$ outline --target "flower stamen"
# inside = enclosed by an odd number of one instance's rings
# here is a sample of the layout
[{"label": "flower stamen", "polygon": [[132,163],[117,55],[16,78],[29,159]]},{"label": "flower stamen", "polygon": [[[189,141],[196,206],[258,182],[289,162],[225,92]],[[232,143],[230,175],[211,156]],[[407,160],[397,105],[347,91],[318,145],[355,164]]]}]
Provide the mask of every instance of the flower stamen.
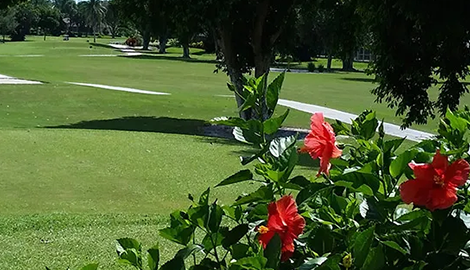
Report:
[{"label": "flower stamen", "polygon": [[436,184],[442,187],[443,185],[444,187],[445,182],[444,184],[444,179],[441,177],[437,175],[435,175],[433,179],[435,183]]},{"label": "flower stamen", "polygon": [[261,226],[258,228],[258,232],[261,234],[265,234],[269,232],[269,228],[265,226]]}]

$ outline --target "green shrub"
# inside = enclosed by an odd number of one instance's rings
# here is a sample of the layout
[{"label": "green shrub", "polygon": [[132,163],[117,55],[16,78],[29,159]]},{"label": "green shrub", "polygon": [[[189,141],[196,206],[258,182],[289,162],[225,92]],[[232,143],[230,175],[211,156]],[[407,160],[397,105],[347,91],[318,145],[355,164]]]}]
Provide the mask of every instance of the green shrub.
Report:
[{"label": "green shrub", "polygon": [[316,66],[313,62],[309,62],[307,66],[308,71],[310,72],[314,72],[316,68]]},{"label": "green shrub", "polygon": [[[375,112],[365,111],[348,125],[339,121],[332,124],[326,123],[322,113],[315,113],[311,118],[311,129],[299,150],[297,141],[299,136],[276,137],[290,110],[273,118],[285,75],[283,73],[268,85],[266,75],[259,78],[247,78],[242,95],[245,101],[240,107],[240,111],[251,109],[257,117],[247,121],[238,117],[213,119],[212,123],[233,127],[234,138],[250,146],[251,155],[240,158],[242,165],[254,164],[222,180],[215,188],[221,188],[247,181],[257,185],[258,189],[250,194],[241,194],[231,205],[223,205],[215,198],[211,198],[211,187],[197,198],[189,194],[189,208],[171,213],[168,227],[160,230],[160,236],[181,246],[172,259],[160,265],[160,250],[158,244],[145,251],[138,240],[126,238],[118,239],[117,250],[120,262],[129,264],[138,269],[164,270],[183,269],[239,270],[322,269],[352,270],[405,269],[411,270],[468,269],[470,265],[470,203],[468,194],[469,182],[470,111],[448,112],[440,124],[437,137],[425,140],[405,149],[400,148],[406,138],[385,138],[384,123],[377,119]],[[302,152],[319,161],[319,172],[305,176],[293,174]],[[144,264],[146,254],[148,267]]]},{"label": "green shrub", "polygon": [[325,70],[325,68],[323,64],[320,64],[318,67],[318,71],[321,73],[323,73]]}]

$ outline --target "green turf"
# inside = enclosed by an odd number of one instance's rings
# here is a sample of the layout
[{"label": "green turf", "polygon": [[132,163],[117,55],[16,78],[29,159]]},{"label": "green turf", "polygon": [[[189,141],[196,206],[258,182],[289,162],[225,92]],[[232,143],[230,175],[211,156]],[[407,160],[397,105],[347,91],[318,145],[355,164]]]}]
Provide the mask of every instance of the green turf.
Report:
[{"label": "green turf", "polygon": [[[187,193],[198,194],[241,168],[237,157],[250,151],[246,146],[229,141],[201,136],[201,128],[205,121],[214,117],[236,115],[235,99],[216,96],[231,94],[226,88],[227,77],[224,73],[214,74],[214,55],[201,55],[200,50],[192,49],[193,55],[190,61],[181,58],[181,49],[169,47],[169,54],[161,55],[147,51],[143,57],[79,57],[85,54],[121,54],[105,45],[112,39],[98,39],[99,45],[90,45],[85,37],[66,41],[50,37],[45,42],[39,37],[28,37],[28,42],[0,44],[0,73],[21,78],[43,81],[44,85],[0,85],[0,153],[2,180],[0,184],[0,242],[4,251],[0,253],[0,269],[43,269],[46,264],[58,270],[97,260],[107,269],[115,269],[113,239],[130,235],[143,240],[147,248],[157,240],[157,229],[162,227],[171,211],[188,205]],[[374,103],[369,91],[374,87],[364,73],[336,73],[327,74],[288,74],[281,98],[326,106],[358,114],[365,109],[376,109],[379,117],[391,122],[399,123],[392,110]],[[152,96],[70,85],[64,82],[95,83],[171,93],[171,96]],[[237,194],[253,190],[252,184],[216,189],[215,194],[222,202],[230,202]],[[310,115],[292,110],[287,125],[308,128]],[[312,176],[316,173],[312,168],[314,164],[308,156],[302,156],[296,173]],[[165,242],[163,257],[168,258],[172,246]],[[431,131],[436,125],[431,124],[419,128]],[[24,55],[45,55],[40,57],[18,57]],[[278,114],[287,108],[279,107]]]}]

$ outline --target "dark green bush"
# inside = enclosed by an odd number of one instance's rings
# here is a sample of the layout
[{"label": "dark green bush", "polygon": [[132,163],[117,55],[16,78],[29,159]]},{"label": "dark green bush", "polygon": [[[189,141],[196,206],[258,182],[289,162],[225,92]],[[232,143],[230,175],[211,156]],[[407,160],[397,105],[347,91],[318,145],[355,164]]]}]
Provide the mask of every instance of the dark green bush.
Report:
[{"label": "dark green bush", "polygon": [[313,62],[309,62],[307,68],[309,72],[314,72],[316,68],[315,64]]}]

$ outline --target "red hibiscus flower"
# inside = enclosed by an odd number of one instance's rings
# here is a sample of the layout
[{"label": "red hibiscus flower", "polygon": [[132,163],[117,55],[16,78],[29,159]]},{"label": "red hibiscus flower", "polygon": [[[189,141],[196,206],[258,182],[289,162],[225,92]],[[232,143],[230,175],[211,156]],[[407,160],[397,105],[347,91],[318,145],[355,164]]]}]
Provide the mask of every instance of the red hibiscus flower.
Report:
[{"label": "red hibiscus flower", "polygon": [[457,187],[463,186],[466,182],[468,178],[470,170],[470,166],[468,162],[462,159],[456,161],[449,165],[448,158],[440,154],[439,149],[435,155],[431,164],[416,164],[410,163],[409,165],[413,170],[416,179],[409,180],[400,185],[400,190],[401,196],[403,201],[408,204],[413,203],[418,206],[423,206],[432,211],[439,209],[445,209],[451,207],[457,200]]},{"label": "red hibiscus flower", "polygon": [[297,206],[292,196],[285,196],[276,202],[271,203],[268,207],[268,219],[267,226],[260,226],[258,230],[260,234],[259,239],[260,244],[265,248],[275,234],[278,234],[282,242],[282,247],[281,251],[282,253],[281,260],[284,261],[288,260],[292,255],[294,251],[294,240],[302,233],[305,226],[305,221],[303,217],[298,214]]},{"label": "red hibiscus flower", "polygon": [[317,175],[318,176],[322,173],[329,174],[329,170],[331,166],[330,159],[335,158],[339,158],[343,152],[336,146],[336,139],[334,131],[330,124],[324,121],[323,113],[315,113],[311,118],[311,131],[307,136],[304,142],[304,147],[301,148],[301,152],[308,152],[314,160],[315,159],[320,158],[320,169]]}]

